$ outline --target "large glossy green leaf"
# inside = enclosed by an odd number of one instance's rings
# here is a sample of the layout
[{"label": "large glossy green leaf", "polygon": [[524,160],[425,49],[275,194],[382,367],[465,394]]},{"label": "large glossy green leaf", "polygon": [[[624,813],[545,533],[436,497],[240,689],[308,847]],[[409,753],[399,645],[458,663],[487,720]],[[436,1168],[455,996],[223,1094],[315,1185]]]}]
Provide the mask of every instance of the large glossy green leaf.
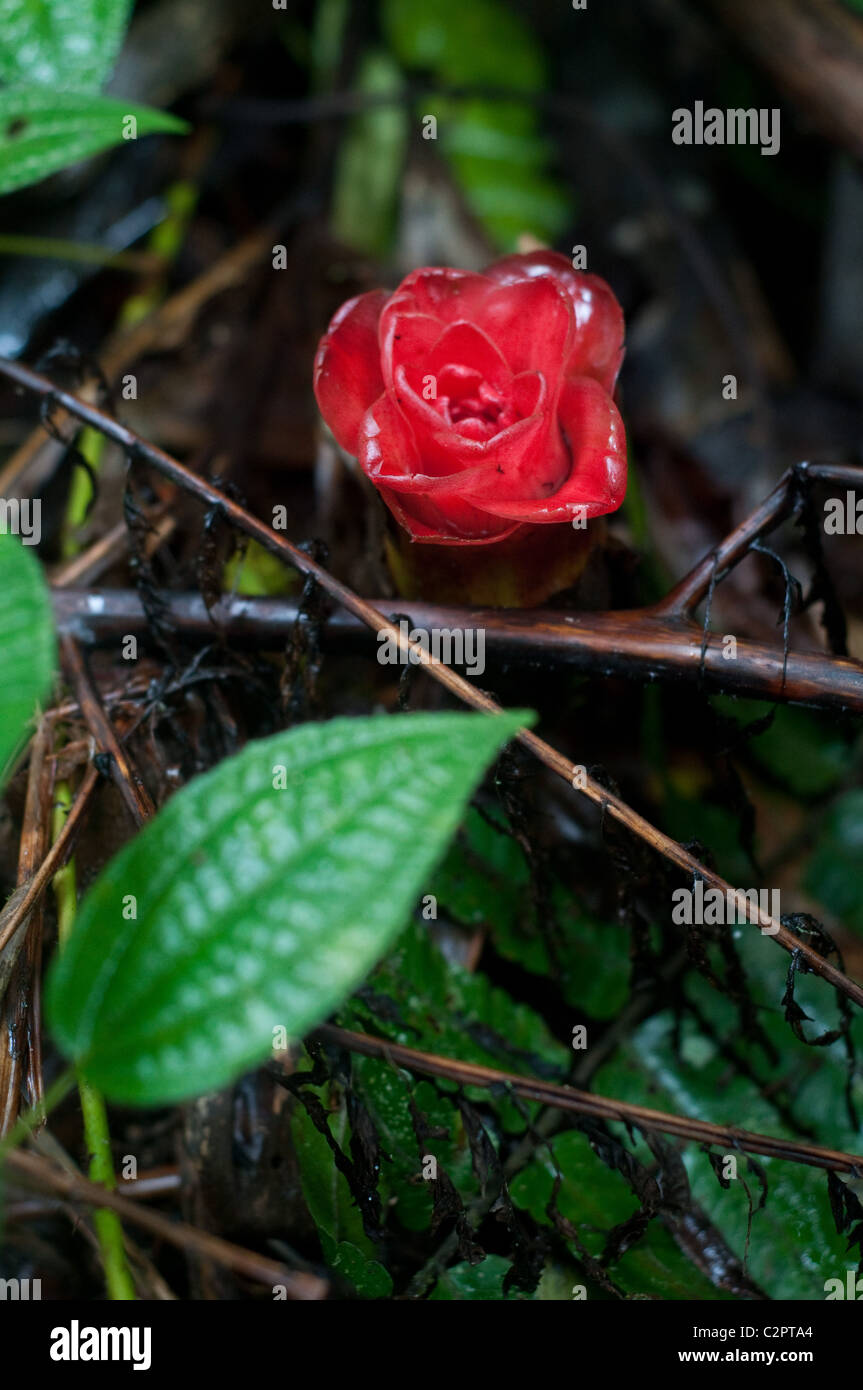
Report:
[{"label": "large glossy green leaf", "polygon": [[0,531],[0,789],[5,782],[37,703],[47,693],[55,665],[56,649],[50,600],[39,563],[31,551],[12,535]]},{"label": "large glossy green leaf", "polygon": [[[0,195],[38,181],[64,167],[132,138],[130,132],[134,129],[137,137],[156,132],[183,133],[187,128],[185,123],[170,115],[153,109],[96,95],[56,91],[51,86],[17,85],[0,90]],[[135,118],[136,126],[132,127],[129,120]]]},{"label": "large glossy green leaf", "polygon": [[5,84],[34,83],[48,85],[54,90],[97,91],[109,75],[123,39],[133,0],[0,0],[0,82]]},{"label": "large glossy green leaf", "polygon": [[407,715],[312,724],[256,742],[183,789],[107,867],[82,904],[72,938],[48,979],[48,1013],[59,1043],[104,1093],[120,1101],[155,1104],[219,1086],[264,1056],[281,1028],[296,1039],[318,1022],[361,980],[395,936],[459,820],[469,793],[493,754],[530,716],[523,712],[496,717],[461,714]]}]

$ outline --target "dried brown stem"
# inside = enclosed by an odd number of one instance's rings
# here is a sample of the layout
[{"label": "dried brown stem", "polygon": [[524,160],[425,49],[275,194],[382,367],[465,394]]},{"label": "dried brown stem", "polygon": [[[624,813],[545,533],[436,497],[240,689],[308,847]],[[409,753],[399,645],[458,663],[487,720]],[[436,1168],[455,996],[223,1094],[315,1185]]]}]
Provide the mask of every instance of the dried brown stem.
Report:
[{"label": "dried brown stem", "polygon": [[[133,1179],[118,1178],[117,1189],[122,1195],[131,1200],[155,1200],[182,1191],[183,1181],[178,1168],[165,1165],[143,1173]],[[31,1197],[17,1202],[7,1199],[3,1210],[7,1220],[36,1218],[66,1206],[60,1198],[35,1198]],[[6,1196],[12,1197],[14,1184],[9,1183]],[[70,1172],[77,1172],[72,1165],[63,1165]]]},{"label": "dried brown stem", "polygon": [[82,826],[89,803],[99,779],[99,772],[92,764],[86,771],[62,830],[32,877],[15,891],[0,913],[0,953],[2,951],[39,900],[50,882],[69,857]]},{"label": "dried brown stem", "polygon": [[[117,443],[132,457],[148,463],[183,490],[218,510],[230,523],[310,578],[373,631],[388,635],[404,655],[425,666],[444,687],[470,707],[489,714],[501,714],[501,705],[445,664],[430,656],[418,642],[413,642],[374,605],[356,594],[304,551],[234,501],[213,484],[93,406],[53,386],[47,378],[19,364],[0,358],[0,373],[79,418]],[[537,759],[600,807],[603,814],[619,822],[687,874],[726,895],[737,891],[677,842],[656,828],[619,798],[586,774],[584,765],[576,765],[532,732],[524,728],[515,736]],[[857,1004],[863,1007],[863,987],[846,976],[808,944],[767,915],[760,913],[757,905],[743,896],[739,901],[739,914],[805,963],[807,967]]]},{"label": "dried brown stem", "polygon": [[[31,1106],[37,1106],[43,1099],[38,976],[42,934],[42,905],[38,902],[20,921],[18,928],[2,952],[0,974],[0,1138],[7,1134],[18,1118],[22,1093],[26,1089]],[[50,734],[48,721],[42,718],[32,741],[18,862],[18,887],[25,887],[43,857],[50,841],[50,800],[51,770],[48,759]]]},{"label": "dried brown stem", "polygon": [[140,827],[155,814],[155,806],[133,761],[120,742],[91,679],[78,643],[71,635],[65,634],[60,640],[61,659],[73,686],[83,717],[101,752],[107,753],[110,758],[110,773],[136,823]]},{"label": "dried brown stem", "polygon": [[[200,309],[213,297],[243,280],[273,243],[273,229],[264,226],[231,248],[202,274],[133,326],[121,328],[110,337],[99,359],[106,378],[112,379],[133,361],[157,347],[167,352],[183,342]],[[41,427],[34,430],[9,459],[0,473],[0,496],[6,498],[34,492],[51,474],[66,447],[60,440],[47,437]],[[72,415],[58,415],[53,422],[62,440],[70,442],[75,432]],[[90,377],[81,387],[82,396],[95,400],[98,390],[97,379]]]},{"label": "dried brown stem", "polygon": [[461,1085],[486,1087],[505,1086],[524,1099],[536,1101],[570,1112],[607,1121],[617,1121],[709,1145],[772,1157],[830,1170],[863,1174],[863,1156],[761,1134],[660,1111],[537,1079],[531,1079],[479,1065],[424,1052],[379,1038],[324,1024],[315,1032],[318,1038],[366,1056],[380,1058],[411,1071],[445,1078]]},{"label": "dried brown stem", "polygon": [[[123,519],[83,551],[56,569],[51,576],[52,584],[58,588],[66,588],[74,584],[91,582],[117,561],[125,558],[128,550],[128,527]],[[143,514],[148,527],[144,548],[148,559],[172,532],[176,524],[176,519],[165,512],[163,508],[157,507],[149,514]]]},{"label": "dried brown stem", "polygon": [[327,1282],[314,1274],[292,1270],[281,1264],[183,1222],[175,1221],[132,1200],[81,1177],[62,1171],[50,1162],[31,1153],[13,1151],[5,1157],[6,1166],[21,1182],[40,1190],[53,1192],[67,1199],[114,1210],[128,1223],[139,1227],[187,1252],[193,1252],[229,1268],[238,1274],[271,1287],[283,1285],[289,1298],[315,1301],[325,1298],[330,1290]]},{"label": "dried brown stem", "polygon": [[712,0],[713,8],[784,89],[823,132],[838,141],[859,158],[863,153],[863,28],[855,15],[834,0],[757,0]]}]

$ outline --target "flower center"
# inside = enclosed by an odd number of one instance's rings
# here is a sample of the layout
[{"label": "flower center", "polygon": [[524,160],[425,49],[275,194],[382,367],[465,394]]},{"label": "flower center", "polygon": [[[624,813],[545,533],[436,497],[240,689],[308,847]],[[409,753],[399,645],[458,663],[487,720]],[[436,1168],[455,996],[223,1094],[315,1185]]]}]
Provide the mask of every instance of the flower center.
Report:
[{"label": "flower center", "polygon": [[439,394],[434,404],[438,413],[463,436],[484,442],[512,424],[520,417],[511,400],[481,377],[480,373],[465,367],[450,367],[440,374]]},{"label": "flower center", "polygon": [[490,424],[497,424],[503,408],[501,401],[489,392],[486,399],[481,396],[450,399],[450,414],[453,424],[468,418],[474,418]]}]

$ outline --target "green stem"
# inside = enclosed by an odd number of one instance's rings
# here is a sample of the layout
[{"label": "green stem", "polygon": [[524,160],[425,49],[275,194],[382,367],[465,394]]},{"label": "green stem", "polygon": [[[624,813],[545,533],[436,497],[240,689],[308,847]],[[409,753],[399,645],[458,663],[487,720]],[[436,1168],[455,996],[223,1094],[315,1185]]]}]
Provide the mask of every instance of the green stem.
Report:
[{"label": "green stem", "polygon": [[[78,532],[85,522],[93,497],[93,483],[89,474],[79,467],[73,473],[61,537],[61,555],[63,559],[73,559],[80,551]],[[105,437],[89,427],[83,431],[79,445],[79,452],[91,468],[94,475],[99,474],[105,445]]]},{"label": "green stem", "polygon": [[57,238],[9,234],[0,234],[0,255],[16,255],[40,258],[49,258],[86,264],[91,264],[113,269],[120,269],[139,274],[152,268],[151,255],[146,252],[123,252],[88,243],[83,243]]},{"label": "green stem", "polygon": [[[103,1096],[79,1074],[78,1083],[86,1144],[90,1155],[89,1178],[110,1190],[115,1190],[117,1185],[112,1160],[107,1114]],[[93,1211],[93,1220],[102,1258],[108,1295],[113,1300],[136,1300],[135,1287],[126,1257],[123,1229],[117,1213],[104,1207]],[[76,874],[74,859],[70,860],[54,877],[53,886],[57,905],[59,947],[63,950],[73,929],[77,905]],[[68,783],[62,782],[57,786],[53,828],[55,841],[60,832],[71,807],[71,793]]]}]

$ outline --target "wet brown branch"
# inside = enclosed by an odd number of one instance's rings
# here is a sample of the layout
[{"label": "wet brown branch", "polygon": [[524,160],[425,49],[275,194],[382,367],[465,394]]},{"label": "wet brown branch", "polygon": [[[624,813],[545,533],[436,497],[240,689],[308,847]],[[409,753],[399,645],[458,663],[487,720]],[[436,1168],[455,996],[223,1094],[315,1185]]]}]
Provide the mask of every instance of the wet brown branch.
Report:
[{"label": "wet brown branch", "polygon": [[[137,461],[146,462],[182,489],[221,513],[232,525],[311,579],[371,630],[389,636],[403,654],[426,666],[435,679],[470,707],[489,714],[501,714],[502,706],[450,667],[430,656],[418,642],[413,642],[373,604],[357,595],[303,550],[260,520],[210,482],[93,406],[64,391],[56,389],[48,379],[22,365],[0,358],[0,373],[105,434]],[[657,829],[621,799],[586,774],[585,766],[575,764],[531,731],[522,729],[515,736],[538,760],[597,805],[604,814],[617,821],[690,876],[727,895],[737,891],[672,838]],[[801,960],[812,971],[858,1005],[863,1007],[863,987],[843,974],[809,944],[760,911],[757,905],[742,895],[735,899],[740,915]]]},{"label": "wet brown branch", "polygon": [[380,1058],[414,1072],[441,1077],[466,1086],[490,1087],[503,1085],[522,1098],[540,1102],[558,1109],[607,1121],[617,1121],[709,1145],[772,1157],[830,1170],[863,1174],[863,1156],[680,1116],[617,1100],[538,1079],[531,1079],[479,1065],[424,1052],[379,1038],[325,1024],[316,1031],[316,1037],[366,1056]]},{"label": "wet brown branch", "polygon": [[330,1289],[327,1282],[314,1274],[292,1270],[277,1262],[183,1222],[175,1221],[134,1201],[81,1177],[61,1170],[49,1161],[30,1153],[14,1151],[6,1156],[5,1163],[9,1171],[22,1183],[92,1206],[113,1209],[127,1223],[138,1226],[186,1252],[192,1252],[230,1268],[238,1274],[271,1287],[283,1285],[289,1298],[310,1301],[325,1299]]},{"label": "wet brown branch", "polygon": [[[718,547],[703,558],[652,610],[656,614],[669,617],[691,614],[707,594],[712,581],[719,582],[749,553],[754,542],[766,535],[791,514],[794,508],[796,490],[809,482],[827,482],[848,488],[863,488],[863,469],[847,465],[827,463],[822,464],[803,462],[786,471],[770,495],[725,538]],[[861,663],[851,662],[858,672],[863,671]]]},{"label": "wet brown branch", "polygon": [[[736,661],[724,659],[720,637],[709,633],[703,654],[703,628],[681,614],[642,610],[600,613],[547,610],[511,610],[466,608],[400,601],[417,628],[484,631],[487,656],[509,663],[520,660],[590,673],[640,679],[671,678],[704,683],[705,687],[742,696],[804,703],[863,715],[863,662],[814,652],[789,652],[784,668],[782,651],[763,643],[737,637]],[[240,644],[281,646],[297,620],[298,607],[291,599],[226,596],[210,613],[198,593],[165,593],[165,615],[178,633],[212,642],[216,630]],[[99,644],[146,628],[146,617],[137,591],[117,589],[95,593],[70,589],[54,591],[54,608],[59,630],[76,632]],[[366,643],[366,625],[350,613],[338,610],[322,621],[322,639],[330,645]],[[383,611],[394,608],[394,600],[374,599],[372,605]]]}]

